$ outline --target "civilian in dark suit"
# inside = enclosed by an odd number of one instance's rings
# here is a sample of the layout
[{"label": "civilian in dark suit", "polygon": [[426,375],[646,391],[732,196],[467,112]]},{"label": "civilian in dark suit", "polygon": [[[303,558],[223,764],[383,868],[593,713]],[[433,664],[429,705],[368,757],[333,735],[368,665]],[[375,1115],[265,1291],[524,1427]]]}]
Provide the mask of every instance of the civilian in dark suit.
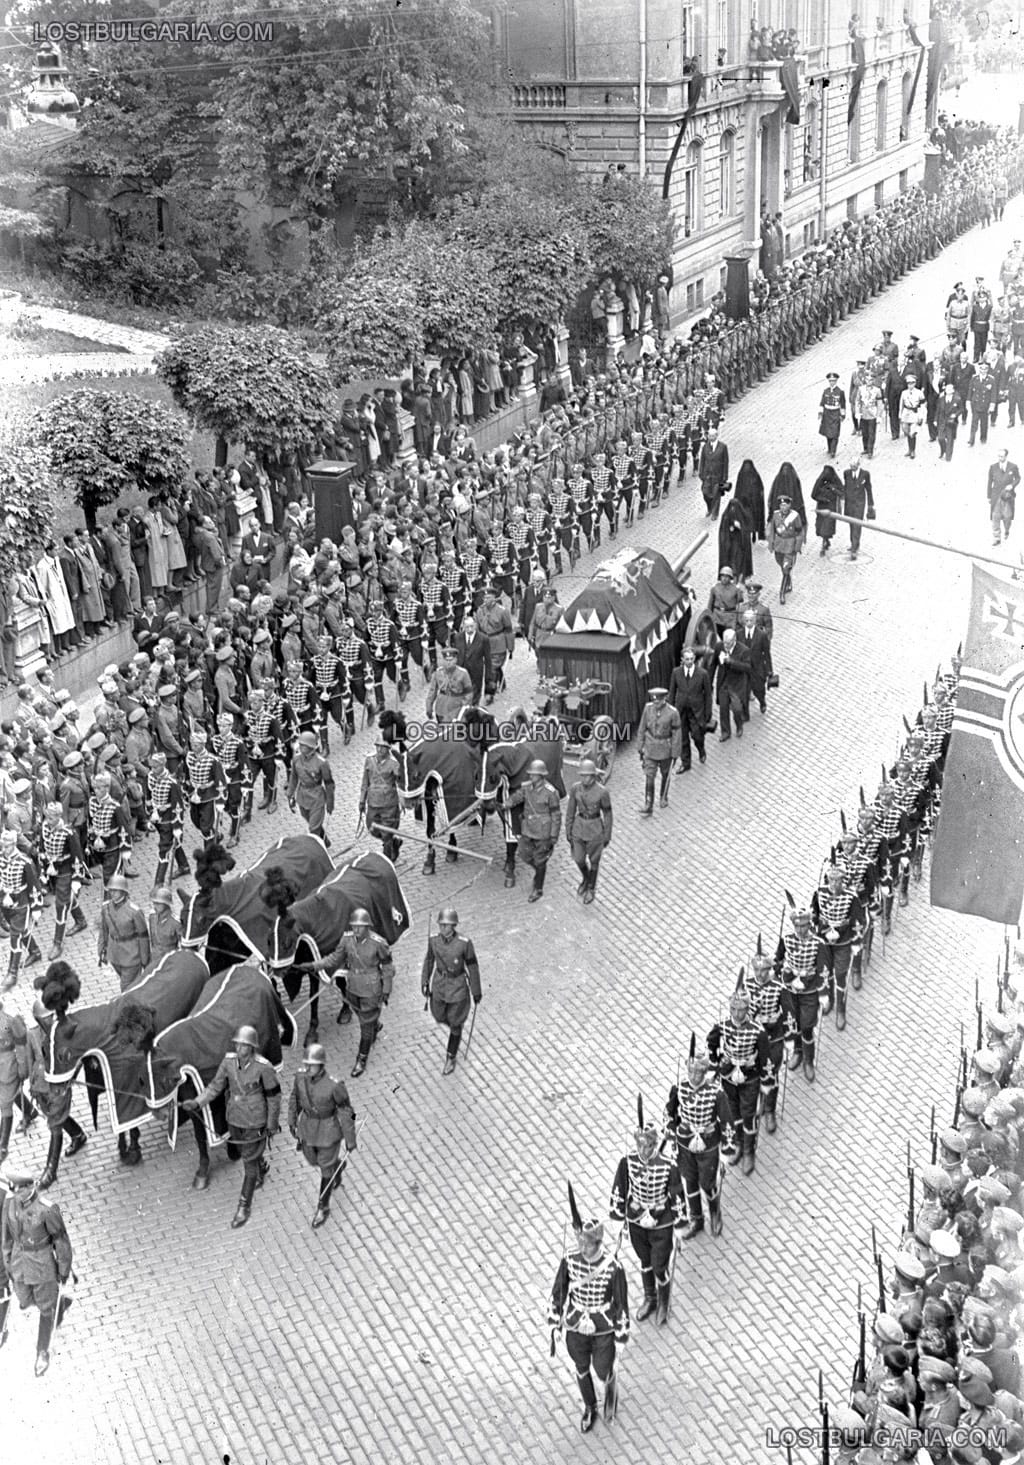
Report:
[{"label": "civilian in dark suit", "polygon": [[722,639],[722,648],[718,656],[718,668],[716,676],[716,693],[720,722],[719,740],[724,742],[730,739],[730,712],[735,724],[737,738],[742,737],[744,714],[744,708],[749,698],[750,648],[738,640],[735,631],[727,628]]},{"label": "civilian in dark suit", "polygon": [[165,623],[165,615],[158,611],[155,598],[150,594],[144,602],[141,613],[134,618],[133,627],[133,636],[140,650],[148,652],[157,644]]},{"label": "civilian in dark suit", "polygon": [[709,427],[707,438],[701,449],[698,462],[698,475],[701,481],[701,490],[707,506],[708,517],[717,519],[721,497],[729,477],[729,460],[727,446],[719,440],[717,427]]},{"label": "civilian in dark suit", "polygon": [[490,643],[488,639],[478,628],[474,616],[468,615],[464,620],[461,630],[454,638],[457,665],[465,669],[469,675],[472,685],[472,705],[479,706],[483,692],[485,669],[489,656]]},{"label": "civilian in dark suit", "polygon": [[680,771],[689,771],[691,767],[691,738],[702,764],[706,761],[705,730],[711,719],[711,682],[707,671],[697,663],[693,648],[687,647],[683,650],[681,664],[673,672],[670,680],[668,701],[679,713],[681,725],[681,750],[679,764]]},{"label": "civilian in dark suit", "polygon": [[130,554],[138,575],[141,595],[143,599],[152,593],[153,588],[150,570],[149,553],[149,543],[142,505],[137,505],[132,508],[128,523],[130,547]]},{"label": "civilian in dark suit", "polygon": [[57,555],[67,590],[75,622],[76,632],[76,644],[81,644],[84,630],[84,621],[82,597],[82,581],[81,568],[75,555],[66,542],[61,542]]},{"label": "civilian in dark suit", "polygon": [[[870,474],[862,467],[859,455],[855,455],[844,473],[843,480],[843,512],[850,517],[860,519],[874,519],[875,513]],[[850,559],[856,559],[859,549],[862,531],[860,524],[850,524]]]},{"label": "civilian in dark suit", "polygon": [[770,640],[764,630],[758,627],[756,611],[748,610],[743,613],[742,626],[737,635],[737,644],[746,646],[750,653],[750,668],[747,699],[744,705],[745,720],[749,720],[749,692],[753,692],[762,713],[767,711],[766,700],[767,682],[773,671]]},{"label": "civilian in dark suit", "polygon": [[945,384],[936,404],[935,413],[936,417],[937,437],[940,448],[940,458],[950,462],[964,406],[952,380],[948,380]]}]

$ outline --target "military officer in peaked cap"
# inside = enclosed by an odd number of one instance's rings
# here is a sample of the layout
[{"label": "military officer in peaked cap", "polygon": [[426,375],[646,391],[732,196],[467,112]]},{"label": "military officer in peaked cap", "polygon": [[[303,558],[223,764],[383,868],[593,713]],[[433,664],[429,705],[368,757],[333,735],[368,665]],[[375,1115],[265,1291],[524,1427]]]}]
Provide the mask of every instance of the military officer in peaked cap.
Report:
[{"label": "military officer in peaked cap", "polygon": [[681,757],[681,722],[679,712],[667,702],[668,688],[654,687],[649,692],[650,700],[643,710],[638,730],[639,753],[645,777],[645,801],[639,813],[649,817],[653,812],[655,777],[660,774],[660,807],[667,807],[672,763]]},{"label": "military officer in peaked cap", "polygon": [[290,1131],[307,1162],[321,1172],[317,1207],[312,1223],[314,1230],[323,1225],[329,1216],[331,1194],[341,1181],[346,1161],[338,1159],[343,1140],[348,1154],[358,1147],[354,1113],[345,1083],[328,1072],[326,1050],[316,1042],[307,1049],[303,1066],[296,1075],[289,1103],[288,1121]]}]

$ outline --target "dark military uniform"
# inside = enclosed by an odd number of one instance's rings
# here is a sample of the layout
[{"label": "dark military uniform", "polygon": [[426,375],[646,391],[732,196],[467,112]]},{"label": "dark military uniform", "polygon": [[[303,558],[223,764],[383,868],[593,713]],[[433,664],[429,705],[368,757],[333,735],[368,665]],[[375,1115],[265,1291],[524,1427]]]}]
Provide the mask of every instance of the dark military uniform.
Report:
[{"label": "dark military uniform", "polygon": [[215,734],[211,740],[211,750],[223,769],[225,780],[225,810],[229,818],[229,846],[237,843],[241,821],[243,791],[248,771],[244,740],[232,731]]},{"label": "dark military uniform", "polygon": [[325,1066],[318,1065],[313,1072],[301,1070],[296,1074],[289,1103],[289,1128],[308,1164],[320,1170],[321,1178],[317,1216],[322,1222],[329,1208],[329,1196],[341,1181],[345,1162],[338,1163],[342,1139],[348,1152],[354,1151],[357,1144],[354,1113],[345,1083],[331,1076]]},{"label": "dark military uniform", "polygon": [[243,1213],[247,1217],[255,1189],[262,1184],[269,1167],[264,1157],[269,1138],[279,1131],[281,1092],[277,1073],[272,1065],[258,1053],[253,1053],[243,1065],[235,1052],[224,1055],[213,1079],[191,1104],[196,1108],[227,1092],[226,1115],[231,1141],[237,1148],[244,1167],[244,1179],[236,1220]]},{"label": "dark military uniform", "polygon": [[13,1190],[4,1200],[0,1225],[0,1252],[4,1277],[0,1277],[0,1337],[5,1332],[9,1297],[3,1283],[8,1277],[22,1310],[35,1305],[39,1310],[36,1374],[44,1373],[49,1361],[48,1352],[53,1330],[58,1321],[59,1286],[70,1278],[73,1256],[71,1244],[59,1206],[42,1198],[34,1188]]},{"label": "dark military uniform", "polygon": [[10,990],[16,985],[23,957],[27,956],[27,965],[41,958],[41,952],[32,932],[37,905],[38,877],[34,863],[14,844],[7,848],[0,847],[0,928],[8,933],[10,944],[8,972],[0,991]]},{"label": "dark military uniform", "polygon": [[610,796],[606,787],[598,781],[589,786],[581,781],[574,784],[569,791],[566,819],[566,835],[574,860],[582,876],[580,891],[586,901],[589,892],[591,901],[596,887],[600,862],[605,848],[611,836],[612,816]]},{"label": "dark military uniform", "polygon": [[225,780],[224,772],[218,759],[204,747],[188,751],[185,760],[186,784],[190,791],[190,819],[206,844],[215,838],[219,802],[223,795]]},{"label": "dark military uniform", "polygon": [[777,1126],[776,1115],[779,1092],[779,1075],[783,1060],[786,1031],[785,986],[768,959],[764,957],[763,970],[760,976],[752,970],[740,989],[747,998],[750,1018],[761,1026],[766,1039],[765,1060],[761,1079],[766,1129],[773,1134]]},{"label": "dark military uniform", "polygon": [[150,773],[149,783],[152,820],[156,827],[158,836],[157,863],[153,884],[160,887],[170,876],[170,866],[173,855],[177,875],[189,875],[189,863],[181,844],[183,824],[183,800],[179,781],[165,769],[162,773]]},{"label": "dark military uniform", "polygon": [[722,1149],[733,1165],[745,1157],[744,1173],[753,1172],[757,1141],[758,1123],[757,1112],[759,1093],[768,1065],[767,1038],[761,1023],[749,1015],[741,1024],[731,1016],[711,1028],[707,1041],[709,1055],[719,1072],[729,1116]]},{"label": "dark military uniform", "polygon": [[677,1162],[685,1194],[689,1220],[682,1234],[686,1240],[704,1228],[702,1193],[707,1198],[711,1234],[718,1235],[721,1229],[720,1191],[721,1187],[721,1141],[730,1121],[725,1097],[717,1074],[709,1072],[704,1082],[695,1088],[687,1077],[670,1090],[666,1112],[676,1145]]},{"label": "dark military uniform", "polygon": [[332,771],[327,761],[314,750],[300,745],[293,760],[288,782],[288,797],[291,805],[297,804],[311,834],[323,836],[325,818],[333,812],[335,788]]},{"label": "dark military uniform", "polygon": [[640,812],[649,816],[653,810],[655,776],[660,774],[660,803],[663,808],[667,805],[672,762],[681,756],[681,721],[677,709],[664,701],[655,700],[648,703],[642,714],[638,730],[639,750],[645,778],[645,802]]},{"label": "dark military uniform", "polygon": [[775,963],[785,985],[789,1033],[801,1046],[794,1051],[793,1068],[802,1061],[808,1081],[814,1081],[815,1046],[821,996],[827,991],[818,956],[820,940],[813,928],[809,928],[806,935],[800,936],[794,931],[786,933],[779,941]]},{"label": "dark military uniform", "polygon": [[[398,788],[401,771],[398,761],[390,754],[381,760],[373,753],[365,759],[363,775],[359,798],[359,811],[364,814],[368,830],[382,840],[384,856],[392,860],[397,859],[401,844],[395,833],[399,827],[400,815]],[[371,829],[372,825],[380,826],[377,831]]]},{"label": "dark military uniform", "polygon": [[394,970],[390,947],[380,936],[370,930],[360,937],[350,931],[344,935],[336,951],[317,965],[318,969],[335,976],[349,1007],[357,1016],[360,1026],[360,1041],[353,1077],[362,1072],[369,1052],[381,1028],[380,1016],[382,1005],[387,1005],[392,989]]},{"label": "dark military uniform", "polygon": [[429,937],[421,975],[421,990],[430,1000],[431,1013],[435,1021],[448,1027],[450,1032],[447,1048],[448,1059],[453,1062],[460,1046],[463,1026],[470,1012],[470,999],[479,1004],[482,994],[479,966],[472,940],[455,934],[448,936],[437,934]]},{"label": "dark military uniform", "polygon": [[835,1000],[838,1030],[844,1030],[846,1023],[847,986],[854,949],[860,945],[866,921],[864,909],[854,892],[844,886],[835,893],[827,883],[817,890],[812,899],[812,914],[819,939],[818,957],[820,968],[827,974],[829,997]]},{"label": "dark military uniform", "polygon": [[553,1328],[565,1325],[567,1351],[574,1364],[585,1411],[585,1429],[589,1427],[597,1402],[593,1374],[606,1385],[605,1414],[614,1418],[616,1387],[614,1375],[616,1344],[628,1342],[630,1327],[627,1281],[624,1268],[603,1244],[592,1260],[577,1248],[563,1257],[556,1275],[548,1310],[549,1325]]},{"label": "dark military uniform", "polygon": [[29,1074],[29,1055],[26,1025],[21,1017],[0,1007],[0,1164],[7,1157],[13,1124],[13,1109],[16,1102],[24,1114],[28,1113],[22,1094],[22,1087]]}]

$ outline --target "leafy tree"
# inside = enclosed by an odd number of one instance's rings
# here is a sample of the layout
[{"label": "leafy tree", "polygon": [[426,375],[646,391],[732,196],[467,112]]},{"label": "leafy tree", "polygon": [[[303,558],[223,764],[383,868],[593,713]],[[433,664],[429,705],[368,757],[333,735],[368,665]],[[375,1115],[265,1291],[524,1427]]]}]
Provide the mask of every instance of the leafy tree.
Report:
[{"label": "leafy tree", "polygon": [[575,209],[586,228],[589,251],[593,262],[595,278],[613,276],[632,281],[640,294],[653,286],[659,273],[670,261],[674,231],[669,203],[659,196],[647,181],[621,178],[612,183],[595,184],[582,180],[576,186],[573,201]]},{"label": "leafy tree", "polygon": [[338,292],[337,302],[321,322],[328,346],[328,355],[333,373],[339,381],[399,376],[424,355],[424,323],[414,283],[404,273],[392,278],[373,267],[359,268],[363,258],[357,256],[356,264]]},{"label": "leafy tree", "polygon": [[24,441],[0,442],[0,573],[7,579],[16,571],[20,554],[27,551],[36,559],[52,535],[55,521],[56,488],[47,451],[43,447]]},{"label": "leafy tree", "polygon": [[72,495],[82,507],[87,523],[93,527],[99,507],[115,502],[124,493],[141,490],[144,494],[181,493],[189,467],[188,430],[180,416],[161,404],[129,394],[81,389],[55,399],[36,413],[29,423],[30,441],[49,455],[51,471],[62,495]]},{"label": "leafy tree", "polygon": [[450,212],[450,234],[494,261],[493,283],[497,296],[496,322],[506,334],[523,327],[551,325],[563,318],[593,272],[584,222],[564,204],[553,198],[537,198],[522,190],[505,187],[486,190],[478,200],[463,200]]},{"label": "leafy tree", "polygon": [[320,440],[332,421],[332,385],[327,371],[317,363],[301,340],[288,332],[262,325],[237,328],[206,328],[183,335],[158,356],[158,375],[167,383],[175,401],[197,425],[213,431],[223,443],[243,441],[268,454],[310,448]]}]

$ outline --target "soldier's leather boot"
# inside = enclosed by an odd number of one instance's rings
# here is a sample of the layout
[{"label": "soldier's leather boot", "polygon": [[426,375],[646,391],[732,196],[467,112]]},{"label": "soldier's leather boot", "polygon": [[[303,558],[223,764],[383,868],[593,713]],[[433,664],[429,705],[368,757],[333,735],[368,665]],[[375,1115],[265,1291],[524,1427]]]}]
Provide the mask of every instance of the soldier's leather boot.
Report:
[{"label": "soldier's leather boot", "polygon": [[351,1072],[351,1077],[358,1077],[362,1075],[365,1070],[367,1062],[367,1052],[360,1049],[357,1056]]},{"label": "soldier's leather boot", "polygon": [[606,1382],[603,1409],[603,1416],[606,1423],[614,1423],[617,1414],[618,1396],[618,1387],[616,1375],[613,1371]]},{"label": "soldier's leather boot", "polygon": [[[74,918],[74,923],[70,934],[72,937],[88,930],[88,923],[83,917],[80,909],[76,907],[72,914]],[[186,860],[185,865],[184,873],[188,875],[189,871]]]},{"label": "soldier's leather boot", "polygon": [[722,1220],[720,1194],[708,1199],[709,1219],[709,1228],[712,1236],[720,1236],[722,1229]]},{"label": "soldier's leather boot", "polygon": [[504,888],[511,888],[515,886],[516,882],[516,877],[515,864],[511,861],[507,861],[504,867]]},{"label": "soldier's leather boot", "polygon": [[774,1086],[765,1096],[764,1118],[766,1131],[770,1134],[774,1134],[777,1129],[777,1116],[776,1111],[778,1099],[778,1088]]},{"label": "soldier's leather boot", "polygon": [[641,1271],[644,1294],[644,1299],[635,1317],[638,1322],[643,1321],[655,1311],[657,1306],[657,1296],[653,1272],[642,1267]]},{"label": "soldier's leather boot", "polygon": [[756,1147],[757,1139],[756,1134],[748,1134],[743,1135],[743,1156],[742,1173],[746,1176],[753,1174],[756,1166]]},{"label": "soldier's leather boot", "polygon": [[47,961],[52,962],[59,959],[62,951],[62,944],[55,941],[51,947],[47,955]]},{"label": "soldier's leather boot", "polygon": [[837,992],[836,1019],[836,1025],[837,1031],[841,1032],[845,1030],[847,1023],[847,993],[845,988],[841,988]]},{"label": "soldier's leather boot", "polygon": [[209,1186],[209,1160],[208,1156],[202,1156],[192,1181],[191,1188],[197,1191],[205,1191]]},{"label": "soldier's leather boot", "polygon": [[254,1187],[256,1189],[262,1188],[270,1169],[270,1163],[266,1158],[261,1157],[258,1163],[258,1172],[255,1178]]},{"label": "soldier's leather boot", "polygon": [[347,1025],[351,1023],[352,1019],[352,1011],[349,1005],[343,1000],[336,1017],[336,1025]]},{"label": "soldier's leather boot", "polygon": [[239,1229],[245,1225],[250,1217],[252,1200],[255,1187],[255,1178],[246,1177],[243,1183],[242,1189],[236,1210],[230,1224],[231,1229]]},{"label": "soldier's leather boot", "polygon": [[790,1071],[794,1071],[798,1069],[802,1066],[803,1060],[802,1052],[800,1047],[795,1042],[788,1059],[788,1066]]},{"label": "soldier's leather boot", "polygon": [[664,1326],[668,1321],[671,1290],[671,1283],[659,1281],[657,1285],[657,1312],[656,1321],[659,1326]]},{"label": "soldier's leather boot", "polygon": [[727,1154],[727,1162],[732,1167],[738,1166],[742,1158],[742,1138],[738,1137],[732,1149]]},{"label": "soldier's leather boot", "polygon": [[679,1239],[685,1241],[691,1239],[704,1229],[704,1220],[700,1196],[696,1193],[687,1193],[687,1200],[689,1217],[686,1223],[679,1231]]},{"label": "soldier's leather boot", "polygon": [[8,1155],[11,1134],[13,1126],[13,1114],[0,1117],[0,1165],[5,1161]]},{"label": "soldier's leather boot", "polygon": [[828,982],[826,992],[826,1001],[823,1010],[823,1015],[826,1016],[830,1015],[835,1005],[835,988],[834,981],[830,978]]},{"label": "soldier's leather boot", "polygon": [[436,852],[433,848],[429,848],[421,868],[421,873],[425,875],[435,875]]},{"label": "soldier's leather boot", "polygon": [[854,991],[860,991],[862,987],[863,971],[863,955],[860,955],[853,960],[851,971],[851,980]]},{"label": "soldier's leather boot", "polygon": [[138,1129],[132,1129],[129,1134],[129,1142],[126,1150],[122,1157],[124,1163],[129,1166],[135,1166],[142,1162],[142,1154],[139,1142]]},{"label": "soldier's leather boot", "polygon": [[333,1185],[330,1177],[322,1177],[319,1194],[317,1208],[311,1224],[313,1229],[317,1229],[323,1225],[329,1217],[330,1209],[330,1196]]},{"label": "soldier's leather boot", "polygon": [[52,1132],[50,1136],[46,1164],[38,1183],[38,1190],[44,1190],[50,1188],[54,1183],[57,1177],[63,1144],[63,1132],[59,1129]]},{"label": "soldier's leather boot", "polygon": [[66,1153],[68,1158],[72,1158],[86,1146],[88,1138],[84,1130],[72,1119],[65,1121],[64,1129],[71,1137]]},{"label": "soldier's leather boot", "polygon": [[458,862],[459,856],[457,846],[457,842],[454,835],[449,837],[449,846],[445,854],[445,859],[446,863],[454,864]]},{"label": "soldier's leather boot", "polygon": [[815,1045],[813,1041],[809,1042],[803,1040],[803,1067],[804,1075],[808,1083],[814,1083],[816,1075],[815,1064]]}]

